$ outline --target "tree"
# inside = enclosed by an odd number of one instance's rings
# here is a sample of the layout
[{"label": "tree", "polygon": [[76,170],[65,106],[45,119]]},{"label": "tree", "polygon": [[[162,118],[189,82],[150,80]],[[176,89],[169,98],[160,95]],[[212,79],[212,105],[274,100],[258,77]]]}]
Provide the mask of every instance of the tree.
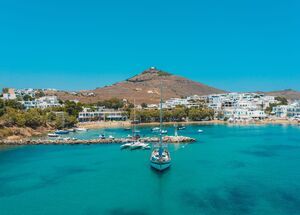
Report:
[{"label": "tree", "polygon": [[25,122],[25,126],[30,127],[34,129],[39,127],[43,125],[45,125],[45,118],[43,116],[42,112],[41,112],[37,109],[31,109],[26,112],[25,112],[24,116]]},{"label": "tree", "polygon": [[212,109],[204,108],[199,108],[201,109],[196,108],[192,108],[191,110],[190,108],[189,115],[189,119],[191,119],[193,121],[210,120],[212,120],[214,117],[214,111]]},{"label": "tree", "polygon": [[146,103],[142,103],[141,106],[143,108],[147,108],[148,105]]},{"label": "tree", "polygon": [[183,107],[177,107],[171,110],[171,121],[182,121],[187,117],[187,113],[185,112],[185,108]]},{"label": "tree", "polygon": [[64,111],[68,113],[68,114],[77,118],[80,111],[81,112],[83,110],[82,105],[81,103],[76,103],[73,101],[69,101],[67,100],[64,105]]},{"label": "tree", "polygon": [[5,108],[6,107],[10,107],[16,109],[23,110],[24,108],[24,107],[21,103],[16,100],[8,100],[4,101]]},{"label": "tree", "polygon": [[37,98],[44,97],[45,95],[45,94],[42,90],[38,90],[35,94],[36,99]]},{"label": "tree", "polygon": [[10,107],[7,107],[5,111],[5,114],[0,118],[3,120],[3,124],[7,127],[17,126],[19,127],[23,127],[25,124],[25,120],[23,112]]},{"label": "tree", "polygon": [[97,105],[100,106],[105,106],[106,108],[110,108],[117,109],[122,108],[124,107],[124,103],[123,100],[116,98],[112,98],[107,100],[97,102]]},{"label": "tree", "polygon": [[26,94],[26,95],[23,96],[23,100],[26,101],[32,101],[33,99],[31,96]]},{"label": "tree", "polygon": [[287,105],[288,103],[287,99],[284,97],[279,96],[275,97],[275,101],[276,100],[280,102],[280,105]]},{"label": "tree", "polygon": [[0,101],[0,118],[4,113],[4,102],[1,98]]}]

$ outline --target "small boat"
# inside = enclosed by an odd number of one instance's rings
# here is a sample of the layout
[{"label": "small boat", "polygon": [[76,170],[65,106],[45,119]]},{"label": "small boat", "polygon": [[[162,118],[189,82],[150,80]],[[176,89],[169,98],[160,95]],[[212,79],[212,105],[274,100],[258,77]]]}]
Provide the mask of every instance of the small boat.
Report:
[{"label": "small boat", "polygon": [[160,128],[159,127],[155,127],[151,129],[152,132],[156,132],[160,130]]},{"label": "small boat", "polygon": [[99,137],[101,139],[105,139],[105,135],[104,134],[100,134]]},{"label": "small boat", "polygon": [[203,133],[203,130],[199,129],[198,132],[199,133]]},{"label": "small boat", "polygon": [[124,128],[124,130],[129,131],[127,130],[131,130],[131,128]]},{"label": "small boat", "polygon": [[161,130],[161,134],[167,134],[169,132],[166,130]]},{"label": "small boat", "polygon": [[85,128],[76,128],[76,131],[87,131],[89,129]]},{"label": "small boat", "polygon": [[133,143],[132,142],[130,143],[126,143],[121,145],[120,147],[121,149],[130,148]]},{"label": "small boat", "polygon": [[65,141],[68,141],[72,139],[69,137],[67,137],[62,139]]},{"label": "small boat", "polygon": [[178,126],[178,130],[185,130],[187,128],[184,126]]},{"label": "small boat", "polygon": [[69,132],[73,132],[77,131],[73,128],[67,129]]},{"label": "small boat", "polygon": [[132,138],[132,135],[128,134],[127,137],[128,138]]},{"label": "small boat", "polygon": [[138,142],[134,142],[130,147],[131,151],[132,150],[143,148],[147,146],[148,145],[150,145],[142,142],[136,141]]},{"label": "small boat", "polygon": [[55,133],[48,133],[48,137],[59,137],[59,135]]},{"label": "small boat", "polygon": [[67,130],[59,130],[55,131],[55,134],[69,134],[69,131]]},{"label": "small boat", "polygon": [[110,139],[114,140],[115,138],[111,135],[109,135],[108,139]]}]

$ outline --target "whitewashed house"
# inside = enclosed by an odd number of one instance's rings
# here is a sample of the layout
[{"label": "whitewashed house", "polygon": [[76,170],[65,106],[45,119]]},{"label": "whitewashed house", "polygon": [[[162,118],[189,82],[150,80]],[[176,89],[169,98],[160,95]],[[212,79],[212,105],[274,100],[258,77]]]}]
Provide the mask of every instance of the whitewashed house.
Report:
[{"label": "whitewashed house", "polygon": [[126,112],[118,110],[110,109],[106,109],[103,107],[96,107],[96,110],[92,110],[89,108],[84,108],[82,112],[79,113],[78,120],[80,122],[99,121],[108,121],[106,120],[113,121],[123,121],[127,120]]},{"label": "whitewashed house", "polygon": [[16,91],[12,88],[7,89],[7,92],[4,92],[3,95],[3,99],[6,100],[13,100],[17,98],[15,92]]},{"label": "whitewashed house", "polygon": [[276,117],[281,118],[286,118],[287,116],[287,111],[288,105],[278,105],[280,106],[276,106],[272,108],[272,112]]}]

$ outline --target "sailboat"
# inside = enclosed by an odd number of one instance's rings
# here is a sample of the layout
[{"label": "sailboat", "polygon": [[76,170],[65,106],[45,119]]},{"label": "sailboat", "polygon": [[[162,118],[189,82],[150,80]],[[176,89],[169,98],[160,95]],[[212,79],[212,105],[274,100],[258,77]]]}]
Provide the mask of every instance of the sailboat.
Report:
[{"label": "sailboat", "polygon": [[[62,135],[66,134],[69,134],[70,131],[66,130],[57,130],[56,129],[55,134],[59,135],[60,134],[64,134]],[[65,121],[64,112],[59,113],[62,114],[62,127],[61,125],[62,129],[65,127]]]},{"label": "sailboat", "polygon": [[[159,132],[159,143],[155,145],[150,158],[150,163],[151,167],[159,171],[163,171],[170,167],[171,165],[171,160],[170,153],[166,144],[163,144],[162,137],[163,132]],[[160,98],[160,131],[162,131],[162,83],[161,85],[161,90],[160,88],[161,93]]]},{"label": "sailboat", "polygon": [[[133,125],[131,129],[132,129],[132,137],[131,137],[133,141],[134,142],[125,143],[120,146],[121,149],[129,148],[134,144],[135,132],[135,123],[132,123],[132,125]],[[135,98],[134,101],[134,117],[133,122],[135,122]]]},{"label": "sailboat", "polygon": [[148,146],[149,145],[136,140],[137,138],[136,132],[140,132],[136,130],[136,126],[134,125],[136,125],[135,121],[136,123],[135,114],[136,116],[135,111],[135,99],[134,101],[134,115],[132,131],[132,137],[133,141],[128,143],[123,144],[119,147],[122,149],[129,148],[132,150],[138,149],[140,148],[147,149]]}]

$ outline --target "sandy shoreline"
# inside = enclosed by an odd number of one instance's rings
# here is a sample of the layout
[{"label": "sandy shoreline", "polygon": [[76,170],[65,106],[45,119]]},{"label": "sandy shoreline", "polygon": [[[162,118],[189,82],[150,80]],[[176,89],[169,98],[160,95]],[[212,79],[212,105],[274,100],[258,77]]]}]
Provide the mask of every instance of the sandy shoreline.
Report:
[{"label": "sandy shoreline", "polygon": [[[183,125],[201,125],[214,124],[235,125],[268,125],[266,124],[275,125],[300,125],[297,121],[281,120],[268,120],[253,122],[249,122],[245,123],[245,122],[234,123],[230,123],[225,121],[217,120],[213,120],[209,121],[198,121],[182,122],[178,122],[178,124]],[[100,122],[96,122],[78,123],[77,125],[78,127],[82,127],[90,129],[111,128],[126,127],[130,127],[132,122],[128,121],[116,122],[106,122],[102,121]],[[139,126],[155,126],[159,125],[159,122],[152,122],[150,123],[141,123],[137,125]],[[164,125],[173,125],[176,123],[174,122],[164,122]]]}]

